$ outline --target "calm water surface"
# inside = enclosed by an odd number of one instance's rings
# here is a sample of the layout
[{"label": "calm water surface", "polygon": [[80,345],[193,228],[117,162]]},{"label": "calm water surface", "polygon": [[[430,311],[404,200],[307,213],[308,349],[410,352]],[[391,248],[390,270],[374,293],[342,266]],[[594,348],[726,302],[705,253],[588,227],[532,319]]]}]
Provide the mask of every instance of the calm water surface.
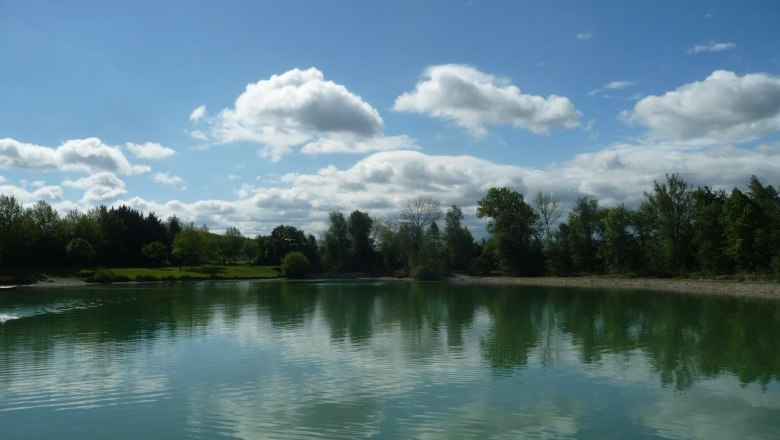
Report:
[{"label": "calm water surface", "polygon": [[21,289],[0,294],[0,438],[369,438],[627,438],[780,439],[780,301],[692,296],[654,292],[391,282],[273,282],[161,284],[63,289]]}]

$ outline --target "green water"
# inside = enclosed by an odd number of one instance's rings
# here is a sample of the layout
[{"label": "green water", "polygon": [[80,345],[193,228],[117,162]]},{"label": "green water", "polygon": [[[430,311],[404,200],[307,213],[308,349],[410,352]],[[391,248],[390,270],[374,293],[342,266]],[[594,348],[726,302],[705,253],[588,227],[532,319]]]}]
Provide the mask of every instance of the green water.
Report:
[{"label": "green water", "polygon": [[59,289],[21,289],[0,294],[0,438],[372,438],[700,438],[705,439],[780,438],[780,301],[694,296],[655,292],[392,282],[273,282],[153,284]]}]

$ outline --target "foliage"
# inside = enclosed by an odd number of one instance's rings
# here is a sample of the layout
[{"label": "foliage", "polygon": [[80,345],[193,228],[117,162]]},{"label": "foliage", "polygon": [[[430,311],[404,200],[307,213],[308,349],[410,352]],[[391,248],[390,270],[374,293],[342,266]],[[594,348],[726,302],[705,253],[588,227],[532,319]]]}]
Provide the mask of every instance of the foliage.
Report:
[{"label": "foliage", "polygon": [[348,221],[348,233],[350,241],[350,267],[355,270],[360,271],[369,271],[373,268],[374,254],[374,243],[371,234],[373,223],[373,219],[366,213],[355,209],[350,215]]},{"label": "foliage", "polygon": [[348,225],[347,221],[342,213],[334,211],[329,214],[329,226],[323,237],[323,249],[325,265],[331,272],[339,272],[347,263],[350,250],[350,241]]},{"label": "foliage", "polygon": [[288,278],[302,278],[309,271],[311,266],[309,260],[302,252],[295,251],[287,254],[282,260],[281,269],[282,273]]},{"label": "foliage", "polygon": [[540,247],[538,243],[538,216],[529,205],[525,202],[522,194],[505,187],[503,188],[490,188],[486,196],[478,202],[477,214],[479,218],[490,218],[487,228],[495,240],[497,245],[499,266],[506,273],[516,275],[532,275],[540,273],[543,262]]},{"label": "foliage", "polygon": [[421,280],[435,280],[443,278],[447,273],[446,263],[444,258],[445,252],[444,244],[437,224],[434,221],[425,232],[422,239],[419,258],[412,270],[411,275],[414,279]]},{"label": "foliage", "polygon": [[153,266],[159,266],[165,263],[168,257],[168,250],[165,245],[158,241],[146,244],[142,248],[142,253],[149,261]]},{"label": "foliage", "polygon": [[445,215],[444,244],[444,256],[450,268],[459,271],[468,271],[474,258],[478,255],[478,248],[475,244],[471,232],[461,223],[464,217],[461,208],[453,204],[447,211]]},{"label": "foliage", "polygon": [[89,242],[82,238],[75,238],[70,241],[66,247],[66,252],[69,260],[77,267],[89,264],[94,260],[95,252]]}]

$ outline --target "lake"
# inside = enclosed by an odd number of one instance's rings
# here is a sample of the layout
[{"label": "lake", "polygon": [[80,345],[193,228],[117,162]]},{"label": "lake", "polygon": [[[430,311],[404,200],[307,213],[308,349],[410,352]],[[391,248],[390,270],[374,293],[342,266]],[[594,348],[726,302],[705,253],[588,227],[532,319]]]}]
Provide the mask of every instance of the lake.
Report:
[{"label": "lake", "polygon": [[124,285],[47,289],[22,288],[0,294],[0,438],[367,438],[625,438],[780,439],[780,301],[643,291],[403,282],[246,281]]}]

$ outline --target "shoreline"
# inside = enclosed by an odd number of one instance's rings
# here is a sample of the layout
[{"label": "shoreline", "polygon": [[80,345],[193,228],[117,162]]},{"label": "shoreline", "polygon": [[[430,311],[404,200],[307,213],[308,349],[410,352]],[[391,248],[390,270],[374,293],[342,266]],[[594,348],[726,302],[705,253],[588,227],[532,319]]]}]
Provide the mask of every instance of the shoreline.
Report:
[{"label": "shoreline", "polygon": [[780,283],[776,283],[764,281],[743,281],[698,279],[625,278],[575,277],[503,277],[489,276],[483,277],[457,276],[451,280],[456,282],[497,285],[516,285],[562,287],[630,289],[675,292],[705,295],[719,295],[776,299],[780,299]]},{"label": "shoreline", "polygon": [[[514,285],[560,287],[629,289],[676,292],[705,295],[720,295],[776,299],[780,299],[780,283],[764,281],[745,281],[698,279],[623,278],[606,278],[590,276],[576,277],[519,277],[485,276],[456,275],[444,281],[456,283],[463,283],[493,285]],[[51,278],[28,285],[21,285],[17,287],[44,288],[75,287],[102,285],[99,283],[90,283],[76,278]],[[251,278],[229,279],[220,279],[159,280],[127,281],[104,284],[137,284],[205,281],[260,281],[282,280],[286,278]],[[312,278],[328,280],[379,280],[412,281],[408,278],[380,277],[353,277],[339,278]]]}]

